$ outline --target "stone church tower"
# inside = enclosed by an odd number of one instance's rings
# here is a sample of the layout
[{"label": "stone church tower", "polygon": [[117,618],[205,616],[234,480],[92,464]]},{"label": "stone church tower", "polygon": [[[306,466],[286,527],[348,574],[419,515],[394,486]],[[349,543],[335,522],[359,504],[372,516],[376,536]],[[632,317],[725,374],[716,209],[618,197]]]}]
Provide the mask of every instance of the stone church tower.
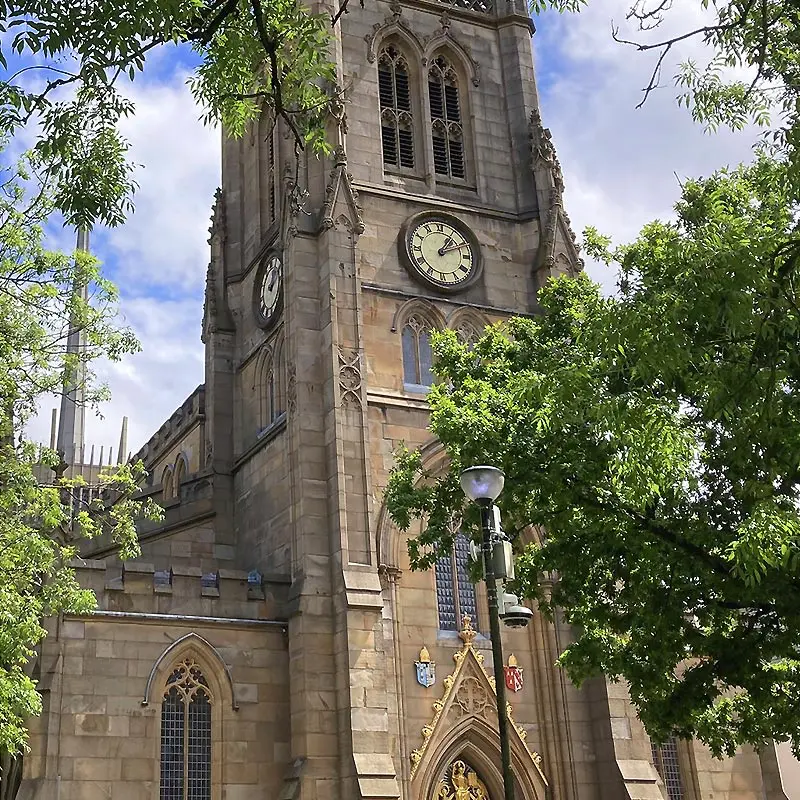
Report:
[{"label": "stone church tower", "polygon": [[[397,445],[423,446],[429,469],[441,464],[442,453],[426,431],[431,329],[450,327],[468,341],[494,320],[537,312],[536,292],[548,276],[581,268],[563,203],[561,172],[549,134],[540,121],[531,50],[532,25],[522,0],[374,0],[340,19],[335,46],[341,103],[330,131],[336,146],[332,158],[294,157],[293,141],[266,117],[243,139],[223,141],[223,181],[214,208],[204,310],[205,380],[139,452],[154,478],[146,490],[166,506],[164,523],[141,530],[142,558],[121,566],[109,542],[90,542],[77,571],[99,599],[95,614],[54,620],[39,661],[45,713],[34,723],[20,797],[54,800],[497,800],[503,795],[484,590],[467,582],[464,540],[430,572],[410,572],[404,537],[390,524],[381,499]],[[513,675],[511,748],[518,800],[726,799],[786,798],[776,754],[745,751],[722,763],[691,742],[651,746],[622,686],[596,681],[577,692],[553,665],[571,632],[536,615],[528,630],[503,632]]]}]

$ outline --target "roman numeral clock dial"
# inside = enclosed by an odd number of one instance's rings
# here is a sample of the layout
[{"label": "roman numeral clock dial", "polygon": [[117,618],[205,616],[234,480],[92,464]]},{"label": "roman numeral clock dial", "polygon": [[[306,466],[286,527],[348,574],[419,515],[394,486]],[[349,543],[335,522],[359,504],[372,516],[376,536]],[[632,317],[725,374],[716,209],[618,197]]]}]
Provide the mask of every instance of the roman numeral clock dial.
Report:
[{"label": "roman numeral clock dial", "polygon": [[259,325],[264,328],[269,328],[278,320],[282,306],[282,300],[283,266],[280,257],[275,253],[266,258],[259,270],[256,281],[254,302],[256,319]]},{"label": "roman numeral clock dial", "polygon": [[479,247],[476,237],[468,227],[455,218],[432,212],[423,212],[408,220],[401,235],[400,246],[402,259],[413,278],[442,291],[458,291],[469,285],[477,278],[481,264]]}]

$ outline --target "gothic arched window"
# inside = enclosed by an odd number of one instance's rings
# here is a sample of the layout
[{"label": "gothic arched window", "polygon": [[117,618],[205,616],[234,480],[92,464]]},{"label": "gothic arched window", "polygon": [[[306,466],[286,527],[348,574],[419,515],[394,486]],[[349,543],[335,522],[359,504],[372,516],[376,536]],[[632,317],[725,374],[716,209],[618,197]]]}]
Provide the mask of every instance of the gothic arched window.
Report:
[{"label": "gothic arched window", "polygon": [[435,565],[435,575],[439,626],[440,630],[460,630],[464,614],[469,614],[474,622],[474,627],[478,629],[477,600],[475,585],[470,581],[468,572],[469,554],[469,539],[460,531],[455,537],[451,553],[438,559]]},{"label": "gothic arched window", "polygon": [[433,355],[431,345],[431,326],[427,321],[416,315],[411,315],[407,320],[402,330],[402,343],[404,384],[408,387],[428,387],[434,384],[434,376],[432,370]]},{"label": "gothic arched window", "polygon": [[279,336],[276,342],[268,348],[261,364],[261,372],[257,383],[259,394],[259,433],[267,429],[285,413],[285,399],[283,369],[283,355],[284,349],[282,336]]},{"label": "gothic arched window", "polygon": [[459,179],[466,178],[464,147],[464,136],[458,78],[455,69],[444,56],[438,56],[433,61],[429,70],[428,77],[434,168],[437,174]]},{"label": "gothic arched window", "polygon": [[185,458],[181,453],[177,458],[175,466],[173,484],[176,496],[180,496],[180,489],[181,483],[185,480],[187,471]]},{"label": "gothic arched window", "polygon": [[174,484],[173,479],[173,471],[171,466],[167,466],[163,471],[161,480],[162,486],[162,495],[163,499],[170,499],[174,493],[173,488]]},{"label": "gothic arched window", "polygon": [[677,741],[673,736],[660,745],[651,741],[653,763],[665,786],[668,800],[683,800],[684,792],[679,761],[678,746]]},{"label": "gothic arched window", "polygon": [[394,45],[388,45],[381,51],[378,61],[378,74],[381,122],[382,146],[384,165],[413,169],[415,165],[412,104],[409,70],[407,60]]},{"label": "gothic arched window", "polygon": [[178,663],[167,680],[161,708],[160,800],[211,800],[212,794],[211,770],[212,746],[212,712],[213,698],[200,668],[193,659],[187,658]]}]

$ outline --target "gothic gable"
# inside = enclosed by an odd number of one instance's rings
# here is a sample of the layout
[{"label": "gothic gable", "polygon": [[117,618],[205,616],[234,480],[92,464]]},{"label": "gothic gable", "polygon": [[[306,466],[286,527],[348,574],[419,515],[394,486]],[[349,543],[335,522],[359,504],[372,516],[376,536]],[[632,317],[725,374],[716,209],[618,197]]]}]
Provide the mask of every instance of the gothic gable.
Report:
[{"label": "gothic gable", "polygon": [[[477,632],[472,628],[470,616],[464,615],[463,630],[458,634],[463,642],[462,648],[454,654],[455,669],[444,681],[443,696],[433,704],[434,715],[430,723],[422,728],[422,744],[411,753],[411,779],[417,786],[417,794],[422,797],[433,796],[432,789],[441,778],[444,767],[461,754],[468,754],[474,767],[478,768],[488,784],[497,783],[500,747],[497,720],[497,707],[495,679],[488,674],[483,664],[484,656],[473,644]],[[525,730],[514,722],[510,704],[506,711],[510,723],[509,732],[514,771],[520,780],[527,782],[525,796],[541,800],[546,796],[547,782],[542,771],[540,756],[528,748]]]}]

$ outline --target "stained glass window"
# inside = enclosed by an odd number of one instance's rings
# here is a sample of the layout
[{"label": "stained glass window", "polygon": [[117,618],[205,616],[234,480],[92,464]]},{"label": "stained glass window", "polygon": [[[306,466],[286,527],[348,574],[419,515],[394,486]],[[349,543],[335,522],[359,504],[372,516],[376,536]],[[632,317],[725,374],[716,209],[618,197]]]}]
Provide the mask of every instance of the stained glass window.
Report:
[{"label": "stained glass window", "polygon": [[661,745],[651,742],[653,763],[665,786],[667,793],[668,800],[683,800],[684,793],[680,770],[677,742],[675,738],[671,737]]},{"label": "stained glass window", "polygon": [[191,659],[184,659],[173,671],[168,680],[162,701],[161,724],[160,800],[211,800],[211,737],[212,703],[209,688],[198,665]]},{"label": "stained glass window", "polygon": [[406,59],[392,44],[382,49],[378,64],[379,92],[381,115],[382,146],[384,165],[414,169],[414,153],[413,122],[409,73]]},{"label": "stained glass window", "polygon": [[452,552],[448,555],[438,559],[435,565],[435,573],[439,626],[441,630],[460,630],[460,624],[465,614],[469,614],[474,622],[474,626],[478,629],[477,599],[474,585],[469,579],[468,569],[469,559],[469,541],[463,533],[459,532],[455,538]]}]

